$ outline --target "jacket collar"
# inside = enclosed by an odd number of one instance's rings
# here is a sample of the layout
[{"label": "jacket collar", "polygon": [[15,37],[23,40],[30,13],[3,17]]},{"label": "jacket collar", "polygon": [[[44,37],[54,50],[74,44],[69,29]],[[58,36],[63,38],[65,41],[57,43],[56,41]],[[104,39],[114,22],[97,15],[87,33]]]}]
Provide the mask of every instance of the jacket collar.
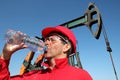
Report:
[{"label": "jacket collar", "polygon": [[[60,59],[54,59],[56,64],[54,68],[62,68],[68,65],[68,58],[62,58]],[[50,66],[49,67],[49,62],[44,62],[43,64],[42,62],[42,66],[49,68]]]},{"label": "jacket collar", "polygon": [[55,59],[55,64],[56,62],[55,68],[62,68],[66,66],[67,64],[68,66],[68,59],[66,58],[62,58],[60,59]]}]

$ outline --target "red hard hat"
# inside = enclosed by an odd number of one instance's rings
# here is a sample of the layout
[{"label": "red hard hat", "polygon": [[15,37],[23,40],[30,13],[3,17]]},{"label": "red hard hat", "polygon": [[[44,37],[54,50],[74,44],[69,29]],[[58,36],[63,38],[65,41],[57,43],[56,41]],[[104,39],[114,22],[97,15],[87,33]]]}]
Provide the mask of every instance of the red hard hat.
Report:
[{"label": "red hard hat", "polygon": [[67,37],[69,41],[71,41],[73,49],[73,53],[77,52],[76,51],[76,40],[75,36],[71,30],[63,26],[57,26],[55,27],[48,27],[43,29],[42,32],[42,37],[44,38],[49,34],[52,32],[58,32],[62,34]]}]

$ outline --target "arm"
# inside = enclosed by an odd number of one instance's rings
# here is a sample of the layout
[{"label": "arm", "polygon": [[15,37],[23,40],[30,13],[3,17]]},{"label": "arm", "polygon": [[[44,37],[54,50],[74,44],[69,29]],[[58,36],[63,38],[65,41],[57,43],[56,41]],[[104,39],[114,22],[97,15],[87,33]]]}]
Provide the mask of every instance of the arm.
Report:
[{"label": "arm", "polygon": [[22,42],[20,45],[15,45],[5,44],[5,45],[3,49],[2,53],[0,57],[0,80],[9,80],[10,79],[10,75],[9,70],[8,68],[10,59],[12,54],[16,51],[18,50],[26,47]]},{"label": "arm", "polygon": [[[13,76],[10,77],[9,70],[8,71],[9,60],[6,60],[0,59],[0,80],[39,80],[40,79],[40,75],[38,75],[42,72],[40,71],[32,71],[23,75],[19,75]],[[42,79],[41,78],[41,80],[42,80]]]},{"label": "arm", "polygon": [[41,72],[42,71],[33,71],[26,73],[22,75],[10,76],[9,69],[8,68],[10,59],[13,53],[17,52],[15,51],[28,47],[26,46],[22,43],[18,45],[14,45],[6,44],[5,45],[3,49],[2,53],[0,57],[0,80],[43,80],[43,77],[40,76]]},{"label": "arm", "polygon": [[9,74],[10,76],[8,69],[9,60],[6,60],[0,59],[0,80],[9,80]]}]

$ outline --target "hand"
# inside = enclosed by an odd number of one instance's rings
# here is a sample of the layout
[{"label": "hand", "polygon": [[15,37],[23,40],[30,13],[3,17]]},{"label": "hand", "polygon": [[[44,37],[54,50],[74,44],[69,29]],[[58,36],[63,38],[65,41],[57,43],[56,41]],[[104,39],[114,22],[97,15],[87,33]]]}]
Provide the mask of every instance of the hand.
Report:
[{"label": "hand", "polygon": [[1,58],[5,60],[9,60],[12,54],[17,51],[19,50],[27,47],[27,46],[23,44],[25,43],[22,43],[18,45],[12,45],[8,43],[6,43],[3,49],[3,51],[1,57]]}]

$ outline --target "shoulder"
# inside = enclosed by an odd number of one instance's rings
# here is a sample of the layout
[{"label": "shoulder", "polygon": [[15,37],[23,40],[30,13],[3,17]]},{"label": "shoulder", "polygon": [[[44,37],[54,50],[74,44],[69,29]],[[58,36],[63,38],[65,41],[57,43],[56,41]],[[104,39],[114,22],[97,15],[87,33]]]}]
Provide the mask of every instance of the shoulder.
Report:
[{"label": "shoulder", "polygon": [[70,66],[72,73],[76,75],[77,76],[84,78],[86,80],[92,80],[92,78],[89,73],[85,70],[77,67]]},{"label": "shoulder", "polygon": [[86,73],[87,71],[81,68],[70,66],[69,66],[72,71],[79,73]]}]

